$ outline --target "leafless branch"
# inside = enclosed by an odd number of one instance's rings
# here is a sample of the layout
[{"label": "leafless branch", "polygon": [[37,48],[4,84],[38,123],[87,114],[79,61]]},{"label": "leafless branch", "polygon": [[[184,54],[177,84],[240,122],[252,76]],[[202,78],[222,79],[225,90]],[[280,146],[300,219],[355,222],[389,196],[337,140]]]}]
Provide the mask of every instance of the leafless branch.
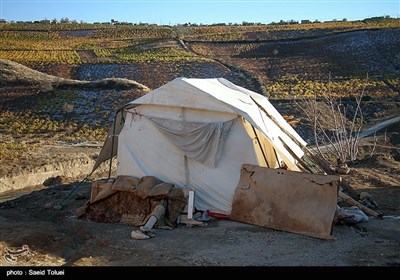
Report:
[{"label": "leafless branch", "polygon": [[[296,101],[296,103],[304,113],[310,124],[313,131],[313,136],[315,145],[315,149],[318,155],[326,160],[326,154],[332,155],[337,159],[337,163],[340,164],[355,160],[357,157],[363,120],[362,106],[362,101],[368,81],[368,74],[364,86],[359,94],[355,94],[355,108],[354,112],[349,110],[347,106],[339,99],[334,96],[331,90],[331,77],[329,76],[327,87],[327,91],[318,94],[314,88],[314,96],[310,99],[300,98],[301,102]],[[321,101],[317,101],[317,95],[322,96]],[[348,113],[352,114],[348,118]]]}]

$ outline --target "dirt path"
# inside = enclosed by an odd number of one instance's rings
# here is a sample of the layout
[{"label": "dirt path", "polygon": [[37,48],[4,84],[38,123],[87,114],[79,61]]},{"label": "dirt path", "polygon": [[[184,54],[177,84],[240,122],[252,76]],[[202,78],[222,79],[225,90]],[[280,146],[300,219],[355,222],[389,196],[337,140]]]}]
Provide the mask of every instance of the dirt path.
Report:
[{"label": "dirt path", "polygon": [[384,128],[397,123],[400,122],[400,117],[394,117],[379,123],[375,125],[360,133],[360,136],[361,138],[366,137],[375,133]]},{"label": "dirt path", "polygon": [[81,59],[84,63],[96,63],[97,61],[98,60],[96,55],[93,50],[77,50],[77,52]]},{"label": "dirt path", "polygon": [[[360,132],[359,139],[364,138],[369,136],[383,129],[392,125],[400,122],[400,117],[394,117],[387,120],[381,122],[369,128],[364,131]],[[323,152],[324,153],[328,151],[328,146],[330,146],[330,143],[329,145],[319,146],[319,151]],[[316,151],[316,148],[313,146],[309,148]],[[336,146],[337,144],[335,143],[334,145]]]},{"label": "dirt path", "polygon": [[262,92],[261,88],[261,84],[259,80],[255,77],[253,76],[251,72],[241,67],[236,66],[224,60],[217,58],[214,56],[206,56],[199,53],[193,50],[194,49],[190,47],[190,44],[185,44],[185,42],[181,40],[177,40],[177,41],[182,47],[184,49],[196,55],[207,59],[211,59],[229,71],[230,71],[237,74],[237,75],[242,76],[247,79],[250,84],[254,84],[252,85],[261,92]]}]

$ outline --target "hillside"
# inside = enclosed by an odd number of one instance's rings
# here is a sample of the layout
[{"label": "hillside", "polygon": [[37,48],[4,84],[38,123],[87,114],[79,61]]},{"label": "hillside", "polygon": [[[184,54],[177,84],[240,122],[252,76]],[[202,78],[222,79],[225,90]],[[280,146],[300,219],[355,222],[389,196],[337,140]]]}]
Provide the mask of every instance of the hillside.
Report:
[{"label": "hillside", "polygon": [[351,88],[345,85],[346,80],[362,81],[366,79],[368,72],[371,96],[392,96],[400,91],[399,84],[400,64],[398,46],[400,46],[400,29],[395,29],[367,30],[347,32],[308,39],[256,42],[243,41],[234,43],[230,42],[207,43],[201,42],[191,42],[187,44],[195,53],[221,61],[243,71],[255,79],[264,89],[265,94],[278,98],[284,96],[289,97],[289,84],[292,88],[292,95],[301,96],[308,93],[314,84],[328,81],[329,77],[332,81],[339,82],[338,87],[342,95],[352,95]]},{"label": "hillside", "polygon": [[343,95],[350,95],[355,93],[345,82],[360,83],[366,79],[368,73],[371,96],[392,96],[399,91],[399,68],[400,20],[392,19],[387,21],[377,22],[337,22],[289,25],[235,26],[172,27],[92,25],[1,24],[0,29],[0,59],[8,59],[25,64],[37,70],[72,79],[94,79],[115,77],[126,78],[137,81],[154,89],[178,76],[195,77],[224,77],[236,83],[275,98],[291,98],[295,96],[310,95],[311,89],[316,83],[326,83],[330,77],[331,81],[336,81],[335,90]]},{"label": "hillside", "polygon": [[[340,97],[351,97],[365,88],[366,94],[372,98],[368,107],[366,121],[373,121],[372,116],[383,118],[392,116],[397,107],[400,83],[399,66],[400,20],[392,20],[385,22],[343,22],[285,25],[249,26],[160,27],[144,26],[15,24],[0,24],[0,59],[10,59],[40,72],[21,67],[17,75],[9,69],[16,64],[2,62],[0,69],[1,84],[0,127],[2,141],[0,162],[12,162],[17,165],[26,150],[38,151],[38,144],[29,144],[32,140],[45,134],[49,142],[65,141],[71,143],[90,141],[103,141],[115,109],[139,95],[134,88],[121,88],[132,80],[153,89],[181,76],[200,78],[224,77],[234,83],[270,97],[282,113],[295,112],[290,103],[281,103],[281,100],[314,96],[329,91]],[[299,123],[299,132],[308,140],[307,124]],[[72,108],[69,114],[65,108]]]}]

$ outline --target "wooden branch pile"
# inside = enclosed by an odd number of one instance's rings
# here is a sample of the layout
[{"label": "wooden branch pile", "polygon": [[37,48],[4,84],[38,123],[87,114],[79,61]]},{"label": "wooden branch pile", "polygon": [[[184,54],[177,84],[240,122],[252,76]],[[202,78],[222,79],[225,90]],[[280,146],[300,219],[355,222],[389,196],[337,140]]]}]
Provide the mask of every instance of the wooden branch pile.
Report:
[{"label": "wooden branch pile", "polygon": [[[303,159],[296,158],[303,167],[307,166],[306,170],[311,173],[315,174],[321,171],[328,175],[336,175],[336,173],[330,166],[328,162],[324,159],[317,156],[308,148],[304,147],[303,150],[306,153]],[[382,218],[382,215],[360,203],[359,201],[360,197],[356,190],[354,190],[348,182],[341,178],[339,185],[343,190],[339,190],[338,197],[342,198],[346,202],[353,206],[356,206],[364,212],[365,214],[379,218]],[[312,161],[315,164],[311,164]]]}]

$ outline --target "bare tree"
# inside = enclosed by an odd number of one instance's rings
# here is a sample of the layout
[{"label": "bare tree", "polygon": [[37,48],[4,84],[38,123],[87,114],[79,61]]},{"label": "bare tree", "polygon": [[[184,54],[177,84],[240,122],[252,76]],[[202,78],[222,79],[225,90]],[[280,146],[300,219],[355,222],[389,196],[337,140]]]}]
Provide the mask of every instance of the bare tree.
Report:
[{"label": "bare tree", "polygon": [[[297,104],[304,113],[312,128],[316,153],[328,162],[327,155],[334,156],[337,161],[338,167],[345,164],[350,161],[354,161],[357,157],[360,138],[360,133],[362,128],[363,118],[361,103],[364,95],[368,79],[368,75],[364,86],[360,92],[354,93],[355,103],[352,111],[348,110],[351,106],[343,104],[342,100],[333,95],[330,88],[330,76],[328,83],[328,91],[319,93],[314,90],[314,97],[310,99],[302,98],[296,102]],[[316,99],[319,95],[320,99]]]}]

